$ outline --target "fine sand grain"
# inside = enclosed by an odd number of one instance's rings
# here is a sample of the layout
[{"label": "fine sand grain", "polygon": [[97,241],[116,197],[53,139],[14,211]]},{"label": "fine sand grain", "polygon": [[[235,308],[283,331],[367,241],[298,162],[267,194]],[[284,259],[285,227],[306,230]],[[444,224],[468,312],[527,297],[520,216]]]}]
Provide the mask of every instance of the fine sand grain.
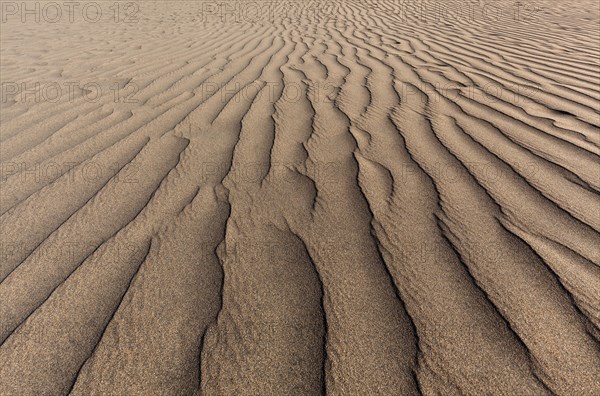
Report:
[{"label": "fine sand grain", "polygon": [[364,0],[254,2],[184,1],[81,2],[71,15],[62,3],[3,2],[0,46],[2,94],[1,129],[0,396],[77,395],[225,395],[240,396],[335,395],[536,395],[600,396],[600,4],[591,0],[488,1]]}]

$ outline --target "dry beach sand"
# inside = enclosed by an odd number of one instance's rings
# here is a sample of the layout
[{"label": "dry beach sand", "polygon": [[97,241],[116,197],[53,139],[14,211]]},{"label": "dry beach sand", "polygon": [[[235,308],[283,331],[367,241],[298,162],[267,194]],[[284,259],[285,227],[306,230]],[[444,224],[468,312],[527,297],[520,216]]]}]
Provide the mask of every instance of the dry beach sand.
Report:
[{"label": "dry beach sand", "polygon": [[600,7],[596,1],[459,1],[342,0],[331,2],[198,2],[183,1],[83,2],[70,14],[47,3],[2,2],[1,49],[1,134],[0,395],[466,395],[600,395],[600,86]]}]

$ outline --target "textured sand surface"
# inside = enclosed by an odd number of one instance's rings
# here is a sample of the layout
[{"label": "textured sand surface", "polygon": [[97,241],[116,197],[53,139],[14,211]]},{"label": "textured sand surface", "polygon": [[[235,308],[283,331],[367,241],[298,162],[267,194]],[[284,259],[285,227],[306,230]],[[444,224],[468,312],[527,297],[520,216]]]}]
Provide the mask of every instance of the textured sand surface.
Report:
[{"label": "textured sand surface", "polygon": [[98,2],[100,20],[79,14],[51,23],[54,11],[39,2],[42,21],[22,20],[23,10],[4,5],[0,44],[2,92],[1,131],[0,395],[474,395],[600,395],[600,5],[595,1],[460,1],[341,0],[333,2],[227,3],[224,14],[220,2],[144,1],[126,3]]}]

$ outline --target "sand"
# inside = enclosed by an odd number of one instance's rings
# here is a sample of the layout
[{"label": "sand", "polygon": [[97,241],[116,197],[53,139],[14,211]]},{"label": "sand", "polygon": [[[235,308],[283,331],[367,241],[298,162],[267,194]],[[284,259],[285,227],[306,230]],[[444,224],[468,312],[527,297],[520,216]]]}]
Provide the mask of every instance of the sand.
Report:
[{"label": "sand", "polygon": [[461,1],[339,0],[331,2],[196,2],[186,1],[80,2],[71,13],[63,3],[3,2],[0,46],[2,94],[1,133],[0,395],[477,395],[600,395],[600,7],[596,1]]}]

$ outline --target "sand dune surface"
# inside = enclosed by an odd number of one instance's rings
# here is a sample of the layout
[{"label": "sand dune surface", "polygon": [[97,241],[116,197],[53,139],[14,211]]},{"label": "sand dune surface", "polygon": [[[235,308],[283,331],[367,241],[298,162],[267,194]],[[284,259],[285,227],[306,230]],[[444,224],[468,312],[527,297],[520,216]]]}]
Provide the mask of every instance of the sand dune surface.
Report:
[{"label": "sand dune surface", "polygon": [[3,2],[0,47],[2,75],[0,220],[2,256],[0,264],[0,395],[474,395],[600,395],[600,10],[596,1],[432,1],[357,0],[260,2],[142,0],[127,2],[82,2],[68,14],[64,4],[43,2]]}]

